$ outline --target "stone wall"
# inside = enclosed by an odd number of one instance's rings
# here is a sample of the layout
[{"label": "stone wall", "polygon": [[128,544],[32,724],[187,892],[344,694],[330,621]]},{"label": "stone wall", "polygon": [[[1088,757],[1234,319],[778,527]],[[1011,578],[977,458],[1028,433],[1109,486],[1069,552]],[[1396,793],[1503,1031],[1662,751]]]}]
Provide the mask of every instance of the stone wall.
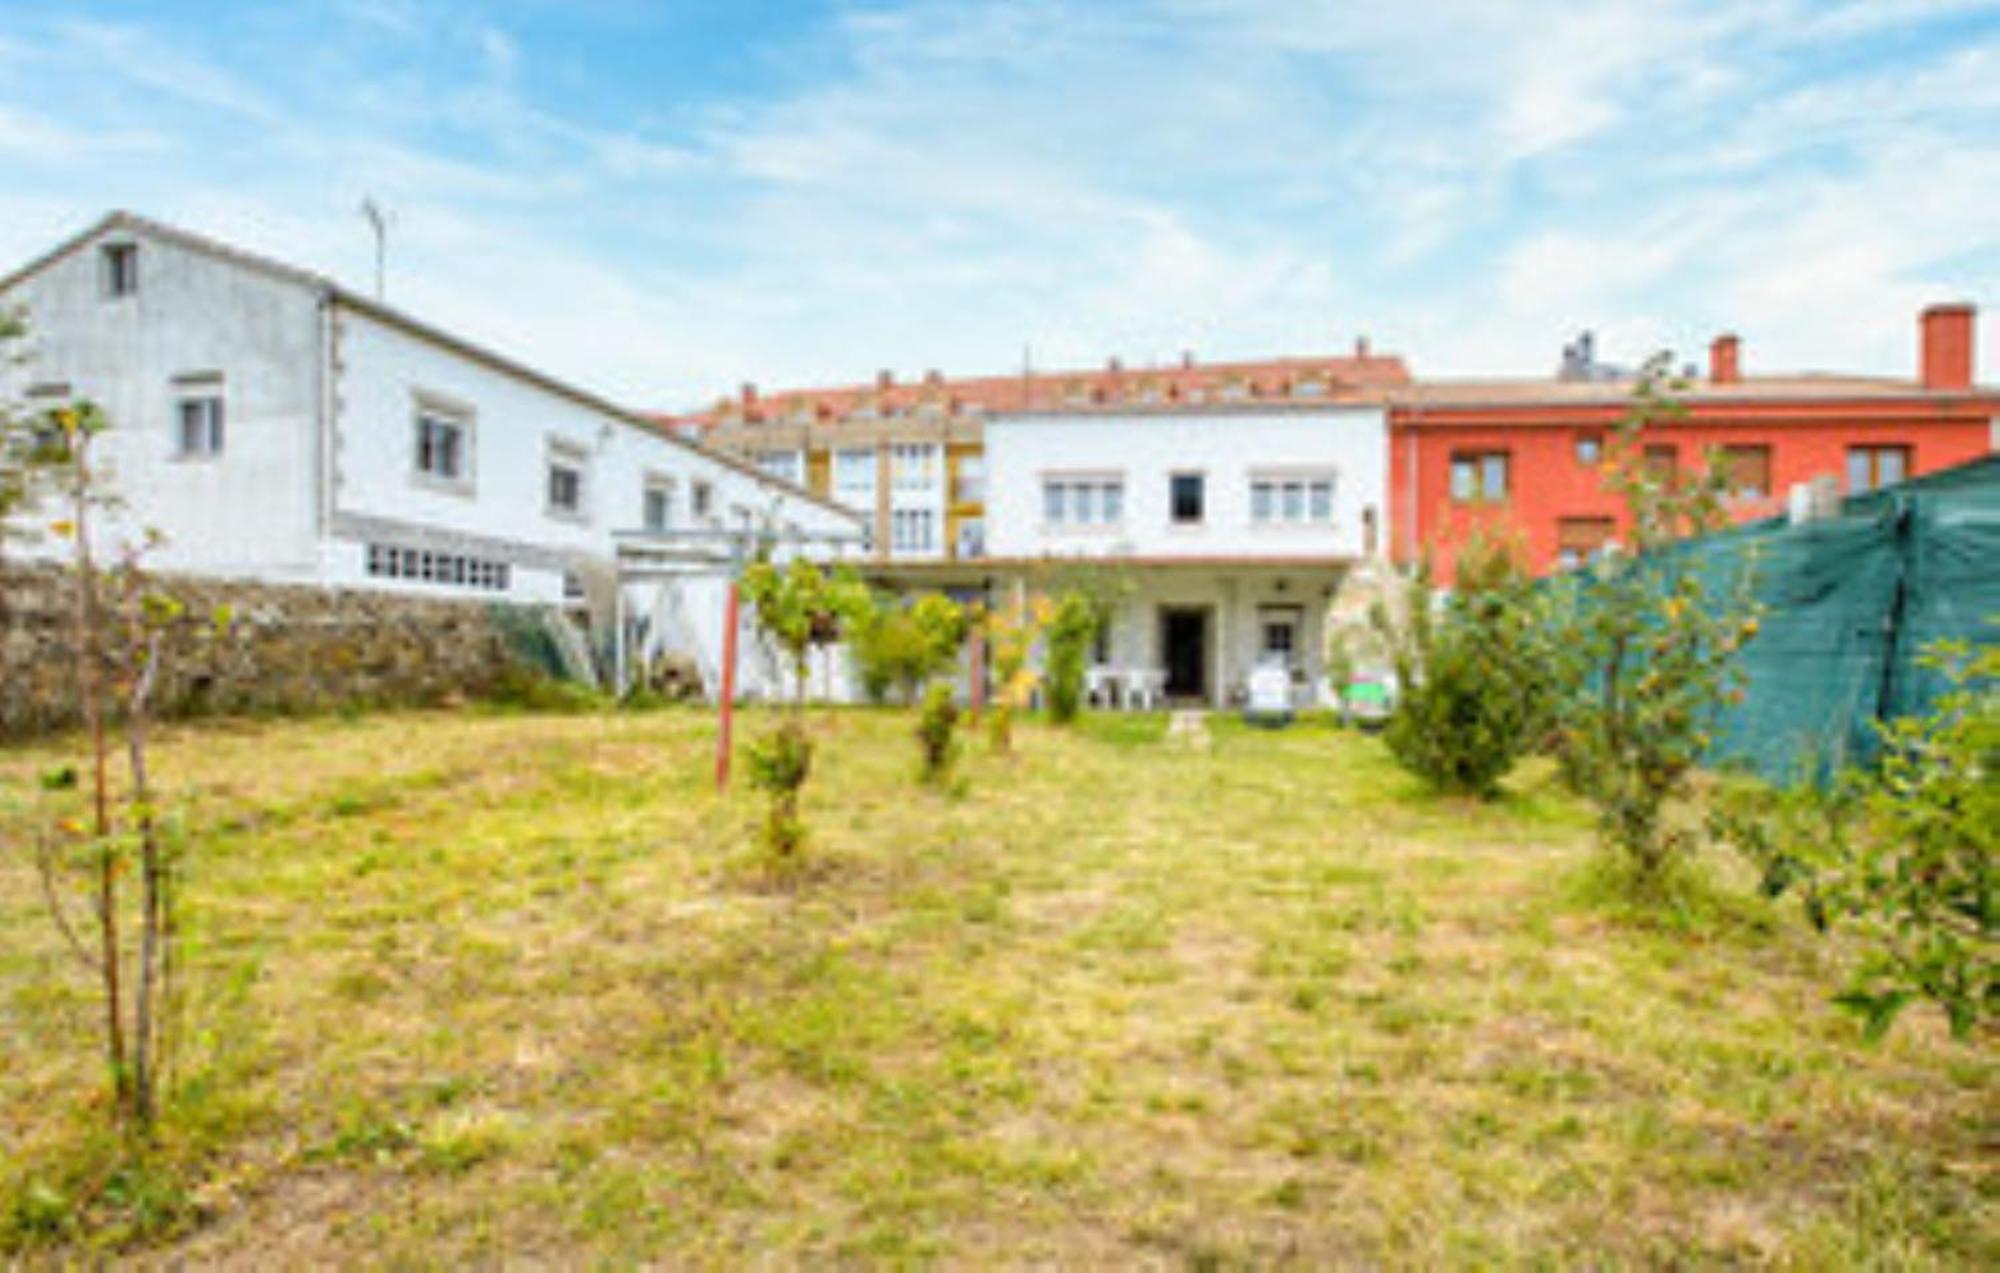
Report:
[{"label": "stone wall", "polygon": [[[489,603],[202,578],[160,578],[157,589],[183,601],[188,615],[171,634],[155,701],[162,716],[307,712],[347,706],[422,705],[487,694],[532,666],[522,660],[504,632],[533,630],[533,614],[502,615]],[[0,737],[21,737],[73,725],[78,715],[70,627],[74,593],[71,581],[57,570],[9,563],[0,566]],[[207,619],[225,605],[234,615],[225,632],[216,635]]]}]

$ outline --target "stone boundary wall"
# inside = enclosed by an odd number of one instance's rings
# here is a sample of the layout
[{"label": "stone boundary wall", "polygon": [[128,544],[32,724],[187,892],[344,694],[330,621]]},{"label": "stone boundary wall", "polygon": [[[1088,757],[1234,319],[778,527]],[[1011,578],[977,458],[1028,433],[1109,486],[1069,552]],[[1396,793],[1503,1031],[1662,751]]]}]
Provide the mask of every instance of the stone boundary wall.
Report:
[{"label": "stone boundary wall", "polygon": [[[531,668],[508,640],[494,603],[187,576],[162,576],[156,587],[186,604],[187,617],[170,639],[155,700],[161,716],[314,712],[353,706],[425,705],[484,695]],[[70,630],[74,593],[69,577],[50,567],[0,562],[0,738],[21,738],[78,724]],[[230,607],[234,620],[221,636],[202,633],[218,606]],[[533,615],[523,610],[508,627],[526,628]]]}]

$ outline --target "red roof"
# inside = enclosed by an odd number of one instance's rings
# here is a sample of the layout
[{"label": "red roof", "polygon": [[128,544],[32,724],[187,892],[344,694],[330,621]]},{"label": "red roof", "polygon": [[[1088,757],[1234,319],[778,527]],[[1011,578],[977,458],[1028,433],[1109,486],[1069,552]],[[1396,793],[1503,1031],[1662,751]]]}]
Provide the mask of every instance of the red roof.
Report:
[{"label": "red roof", "polygon": [[657,416],[664,423],[696,423],[705,428],[725,424],[770,422],[801,423],[908,414],[924,407],[940,407],[949,415],[983,415],[1092,406],[1210,404],[1245,401],[1381,398],[1412,381],[1400,356],[1371,354],[1363,344],[1351,356],[1285,357],[1253,361],[1197,363],[1191,357],[1166,367],[1124,367],[1115,362],[1094,370],[1065,370],[951,378],[933,372],[915,382],[899,382],[884,376],[871,383],[759,393],[752,386],[700,413]]}]

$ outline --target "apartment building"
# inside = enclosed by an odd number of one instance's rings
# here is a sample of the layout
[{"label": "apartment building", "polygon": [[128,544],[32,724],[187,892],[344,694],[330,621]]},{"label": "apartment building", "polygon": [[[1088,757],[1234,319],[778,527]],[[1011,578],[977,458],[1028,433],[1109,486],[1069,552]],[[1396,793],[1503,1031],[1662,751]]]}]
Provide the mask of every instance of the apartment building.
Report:
[{"label": "apartment building", "polygon": [[661,418],[775,477],[802,485],[864,514],[877,560],[923,562],[976,561],[992,552],[985,428],[994,417],[1007,413],[1308,405],[1381,392],[1410,383],[1401,358],[1374,353],[1362,339],[1348,355],[1202,363],[1189,354],[1167,367],[1128,367],[1114,358],[1100,369],[1085,371],[1026,371],[1015,375],[949,378],[934,370],[911,382],[884,370],[869,384],[762,394],[753,384],[696,416]]},{"label": "apartment building", "polygon": [[[1645,458],[1665,470],[1692,469],[1720,450],[1734,477],[1731,513],[1743,521],[1784,512],[1794,489],[1810,485],[1856,495],[2000,450],[2000,392],[1975,380],[1975,309],[1966,303],[1926,308],[1917,326],[1916,376],[1908,378],[1831,374],[1747,374],[1742,340],[1728,333],[1713,340],[1706,369],[1696,368],[1670,391],[1685,413],[1646,431]],[[1599,374],[1571,351],[1564,375],[1540,380],[1420,381],[1393,391],[1388,399],[1390,500],[1394,557],[1406,563],[1428,553],[1442,582],[1453,578],[1453,554],[1476,526],[1520,534],[1537,571],[1576,565],[1618,539],[1627,529],[1621,500],[1605,486],[1603,467],[1610,436],[1630,408],[1633,380],[1629,374]]]}]

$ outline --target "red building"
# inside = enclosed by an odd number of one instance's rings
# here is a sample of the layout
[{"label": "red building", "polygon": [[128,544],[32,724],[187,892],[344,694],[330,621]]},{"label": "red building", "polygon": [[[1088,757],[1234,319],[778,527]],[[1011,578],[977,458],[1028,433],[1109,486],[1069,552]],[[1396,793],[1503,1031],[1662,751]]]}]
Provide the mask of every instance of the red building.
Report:
[{"label": "red building", "polygon": [[[1732,509],[1743,520],[1783,511],[1791,487],[1820,478],[1832,478],[1842,492],[1860,491],[1961,463],[2000,448],[2000,390],[1974,384],[1974,307],[1958,304],[1929,307],[1921,318],[1917,380],[1822,374],[1744,376],[1738,337],[1724,334],[1712,343],[1707,374],[1672,395],[1686,406],[1685,418],[1648,429],[1644,443],[1659,463],[1696,468],[1710,448],[1726,448],[1740,488]],[[1574,379],[1422,382],[1389,394],[1392,545],[1399,561],[1429,551],[1441,582],[1451,581],[1454,552],[1474,526],[1509,528],[1522,536],[1537,572],[1578,561],[1624,533],[1621,500],[1604,486],[1601,463],[1616,426],[1629,408],[1632,377],[1598,378],[1585,366]]]}]

